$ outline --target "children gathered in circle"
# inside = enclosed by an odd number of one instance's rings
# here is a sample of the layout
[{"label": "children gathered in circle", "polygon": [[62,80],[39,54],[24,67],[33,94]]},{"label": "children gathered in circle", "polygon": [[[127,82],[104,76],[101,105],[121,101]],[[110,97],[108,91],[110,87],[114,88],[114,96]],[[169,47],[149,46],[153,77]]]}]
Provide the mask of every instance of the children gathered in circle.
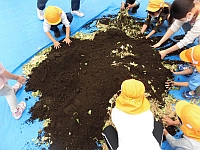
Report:
[{"label": "children gathered in circle", "polygon": [[[150,141],[152,149],[160,149],[159,145],[152,133],[154,120],[152,112],[150,110],[150,102],[144,97],[145,88],[142,82],[132,79],[126,80],[122,83],[122,92],[117,99],[115,107],[112,112],[112,118],[119,134],[119,149],[128,150],[137,145],[138,149],[144,148],[148,149],[150,145],[142,144],[146,141]],[[171,7],[162,0],[150,0],[146,10],[148,12],[147,17],[141,30],[141,34],[145,32],[151,24],[155,24],[152,30],[145,38],[149,38],[158,31],[166,19],[170,22],[174,21],[166,33],[160,41],[152,47],[157,48],[163,43],[173,34],[180,29],[180,28],[184,23],[189,22],[192,27],[187,33],[183,39],[175,45],[165,50],[159,51],[162,59],[169,53],[182,48],[193,42],[195,38],[200,37],[200,4],[199,0],[176,0],[172,3]],[[169,134],[167,130],[164,130],[164,134],[170,145],[174,148],[180,148],[188,150],[196,150],[200,149],[200,107],[196,105],[188,103],[184,101],[181,101],[176,104],[176,112],[179,117],[179,120],[173,121],[167,117],[163,120],[169,125],[181,125],[181,128],[184,134],[183,138],[176,140]],[[58,41],[51,35],[50,30],[53,31],[56,38],[60,37],[60,32],[58,25],[63,25],[62,30],[66,35],[63,41],[70,46],[71,41],[70,38],[70,24],[73,19],[72,13],[66,13],[60,8],[56,6],[48,6],[44,11],[44,19],[43,28],[48,38],[52,41],[54,46],[56,49],[61,47],[60,42]],[[15,119],[19,119],[22,115],[26,107],[26,103],[22,101],[18,105],[15,94],[22,86],[26,80],[23,76],[17,76],[10,73],[0,64],[0,80],[1,82],[0,95],[5,96],[10,107],[12,114]],[[181,72],[172,72],[176,75],[183,74],[192,74],[190,78],[189,82],[173,82],[173,86],[188,86],[191,90],[183,92],[183,97],[186,99],[196,98],[198,96],[197,89],[200,85],[200,45],[198,45],[181,52],[180,57],[183,61],[192,63],[192,67]],[[122,2],[121,10],[125,8],[129,9],[135,14],[140,6],[140,0],[127,0]],[[7,84],[8,78],[19,81],[12,87]],[[141,135],[138,131],[143,131],[145,135]]]}]

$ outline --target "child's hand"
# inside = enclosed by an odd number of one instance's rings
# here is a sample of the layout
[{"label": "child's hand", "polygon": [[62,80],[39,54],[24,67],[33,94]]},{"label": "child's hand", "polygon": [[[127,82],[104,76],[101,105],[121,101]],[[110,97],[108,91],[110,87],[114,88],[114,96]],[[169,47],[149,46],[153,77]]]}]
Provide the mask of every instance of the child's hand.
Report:
[{"label": "child's hand", "polygon": [[166,137],[167,134],[169,134],[167,130],[164,128],[163,133]]},{"label": "child's hand", "polygon": [[54,44],[54,48],[58,49],[59,48],[61,47],[60,43],[57,41],[55,41]]},{"label": "child's hand", "polygon": [[123,10],[125,9],[125,6],[123,4],[120,9]]},{"label": "child's hand", "polygon": [[128,7],[127,5],[127,8],[130,9],[133,7],[131,4],[127,3]]},{"label": "child's hand", "polygon": [[125,5],[123,1],[120,8],[122,10],[126,9],[125,8]]},{"label": "child's hand", "polygon": [[159,42],[157,43],[151,47],[155,48],[160,47],[161,44]]},{"label": "child's hand", "polygon": [[165,51],[166,50],[161,50],[163,51],[159,51],[160,56],[161,54],[161,59],[165,59],[163,58],[167,55]]},{"label": "child's hand", "polygon": [[170,80],[167,80],[165,83],[165,85],[166,89],[170,90],[174,85],[174,81]]},{"label": "child's hand", "polygon": [[24,84],[26,82],[26,78],[22,76],[18,76],[17,81],[22,84]]},{"label": "child's hand", "polygon": [[173,74],[178,75],[179,73],[180,72],[176,72],[175,69],[172,69],[170,70]]},{"label": "child's hand", "polygon": [[65,38],[63,41],[64,43],[65,41],[67,45],[68,43],[69,47],[71,42],[72,42],[69,38]]},{"label": "child's hand", "polygon": [[168,126],[174,125],[174,121],[170,118],[169,117],[165,117],[164,119],[163,117],[163,120],[167,125]]}]

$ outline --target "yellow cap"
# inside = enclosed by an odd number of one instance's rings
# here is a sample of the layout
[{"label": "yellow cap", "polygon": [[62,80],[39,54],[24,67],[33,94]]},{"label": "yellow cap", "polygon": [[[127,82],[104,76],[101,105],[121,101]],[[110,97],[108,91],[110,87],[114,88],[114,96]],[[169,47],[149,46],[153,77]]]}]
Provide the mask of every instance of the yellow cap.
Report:
[{"label": "yellow cap", "polygon": [[186,62],[190,62],[194,64],[194,66],[195,64],[197,69],[200,73],[200,45],[196,45],[198,46],[195,46],[181,52],[179,56],[180,56],[181,60],[182,60]]},{"label": "yellow cap", "polygon": [[155,12],[159,10],[159,9],[164,7],[168,7],[168,5],[164,3],[164,0],[150,0],[146,10],[151,12]]},{"label": "yellow cap", "polygon": [[176,105],[176,112],[177,114],[180,118],[182,122],[181,129],[185,135],[198,141],[200,141],[200,107],[195,104],[190,104],[189,102],[182,100],[184,101],[179,101]]},{"label": "yellow cap", "polygon": [[150,104],[149,102],[144,95],[145,89],[144,84],[140,81],[133,79],[129,79],[124,81],[123,82],[121,86],[121,94],[117,97],[116,102],[116,108],[117,108],[122,111],[129,114],[139,114],[146,111],[150,109]]},{"label": "yellow cap", "polygon": [[55,6],[49,6],[45,9],[44,13],[44,17],[50,25],[56,25],[60,23],[61,21],[61,19],[62,9],[59,8]]}]

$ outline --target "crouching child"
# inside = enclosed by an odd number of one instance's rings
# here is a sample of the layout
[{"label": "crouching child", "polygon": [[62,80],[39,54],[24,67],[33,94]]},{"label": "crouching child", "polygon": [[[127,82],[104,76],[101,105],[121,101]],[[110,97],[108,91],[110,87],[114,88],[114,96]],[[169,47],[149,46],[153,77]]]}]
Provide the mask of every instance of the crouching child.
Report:
[{"label": "crouching child", "polygon": [[48,37],[53,43],[54,44],[54,48],[56,48],[56,49],[61,47],[60,43],[51,35],[50,30],[54,32],[54,36],[57,38],[60,37],[60,32],[58,26],[58,25],[63,24],[62,29],[66,34],[65,39],[62,41],[67,43],[66,44],[70,45],[71,42],[70,37],[70,23],[72,22],[73,18],[73,17],[71,13],[66,13],[60,8],[56,6],[49,6],[45,9],[44,14],[44,18],[43,27],[44,31]]}]

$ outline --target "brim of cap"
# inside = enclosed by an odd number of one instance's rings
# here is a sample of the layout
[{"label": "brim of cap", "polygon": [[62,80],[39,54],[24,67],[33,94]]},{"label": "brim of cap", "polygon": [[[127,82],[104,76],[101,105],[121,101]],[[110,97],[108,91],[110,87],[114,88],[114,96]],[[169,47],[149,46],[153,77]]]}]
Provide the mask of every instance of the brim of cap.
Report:
[{"label": "brim of cap", "polygon": [[186,53],[188,50],[185,50],[181,52],[179,56],[180,56],[180,59],[186,62],[190,62],[191,61],[187,58]]},{"label": "brim of cap", "polygon": [[180,101],[176,104],[175,108],[176,110],[176,114],[180,117],[181,117],[181,110],[184,106],[188,105],[192,105],[190,103],[184,100],[181,101]]},{"label": "brim of cap", "polygon": [[[146,9],[147,11],[154,12],[158,11],[161,7],[151,7],[149,4]],[[168,5],[167,4],[163,4],[162,8],[163,7],[168,7]]]},{"label": "brim of cap", "polygon": [[61,21],[61,16],[58,21],[54,22],[49,22],[47,19],[48,24],[52,25],[56,25],[60,23]]},{"label": "brim of cap", "polygon": [[150,103],[146,97],[144,95],[143,102],[141,104],[141,106],[138,106],[137,108],[137,106],[133,104],[133,105],[129,103],[126,103],[126,99],[124,102],[124,98],[120,95],[121,96],[117,97],[116,102],[116,107],[120,110],[129,114],[139,114],[146,111],[150,109]]},{"label": "brim of cap", "polygon": [[159,10],[161,8],[153,8],[148,6],[146,10],[151,12],[155,12]]}]

